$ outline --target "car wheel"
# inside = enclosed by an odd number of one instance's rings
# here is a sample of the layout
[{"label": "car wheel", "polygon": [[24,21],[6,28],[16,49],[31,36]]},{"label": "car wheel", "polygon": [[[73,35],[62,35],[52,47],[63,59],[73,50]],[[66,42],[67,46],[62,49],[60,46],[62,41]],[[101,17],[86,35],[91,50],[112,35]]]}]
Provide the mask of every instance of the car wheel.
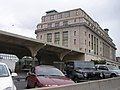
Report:
[{"label": "car wheel", "polygon": [[76,77],[74,77],[73,80],[75,83],[78,83],[78,78]]},{"label": "car wheel", "polygon": [[88,76],[88,74],[86,73],[83,74],[84,78],[85,79],[89,79]]},{"label": "car wheel", "polygon": [[35,88],[39,88],[36,84],[35,87]]},{"label": "car wheel", "polygon": [[30,87],[27,83],[26,89],[30,89]]},{"label": "car wheel", "polygon": [[31,88],[30,85],[29,80],[26,80],[27,86],[26,84],[26,89],[30,89]]},{"label": "car wheel", "polygon": [[105,78],[105,75],[102,73],[100,73],[100,78],[103,79]]},{"label": "car wheel", "polygon": [[117,75],[115,74],[111,74],[110,78],[111,77],[112,78],[113,77],[117,77]]}]

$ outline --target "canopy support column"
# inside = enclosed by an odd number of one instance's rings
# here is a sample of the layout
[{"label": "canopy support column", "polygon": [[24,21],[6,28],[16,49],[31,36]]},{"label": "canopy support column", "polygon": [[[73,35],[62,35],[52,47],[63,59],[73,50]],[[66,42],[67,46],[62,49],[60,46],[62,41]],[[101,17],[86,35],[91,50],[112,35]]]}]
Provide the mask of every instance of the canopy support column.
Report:
[{"label": "canopy support column", "polygon": [[27,47],[30,49],[33,60],[32,65],[34,68],[35,64],[35,58],[37,54],[38,51],[46,46],[46,44],[42,45],[38,45],[31,47]]}]

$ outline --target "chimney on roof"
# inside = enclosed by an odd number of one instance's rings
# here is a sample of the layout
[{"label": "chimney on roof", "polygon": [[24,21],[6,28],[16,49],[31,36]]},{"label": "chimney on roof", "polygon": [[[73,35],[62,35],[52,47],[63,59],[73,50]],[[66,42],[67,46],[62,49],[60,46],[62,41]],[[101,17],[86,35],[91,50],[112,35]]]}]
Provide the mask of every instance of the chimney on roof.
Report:
[{"label": "chimney on roof", "polygon": [[58,13],[56,10],[49,10],[51,11],[47,11],[46,14],[46,15],[50,15]]},{"label": "chimney on roof", "polygon": [[108,34],[109,29],[105,28],[107,29],[104,29],[104,31]]}]

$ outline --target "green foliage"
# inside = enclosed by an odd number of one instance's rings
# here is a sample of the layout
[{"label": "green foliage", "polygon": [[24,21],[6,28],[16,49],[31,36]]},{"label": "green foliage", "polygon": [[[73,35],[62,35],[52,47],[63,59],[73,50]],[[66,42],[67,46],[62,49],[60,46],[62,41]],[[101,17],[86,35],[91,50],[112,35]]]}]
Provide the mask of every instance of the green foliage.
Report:
[{"label": "green foliage", "polygon": [[96,64],[106,64],[106,60],[90,60],[92,61]]}]

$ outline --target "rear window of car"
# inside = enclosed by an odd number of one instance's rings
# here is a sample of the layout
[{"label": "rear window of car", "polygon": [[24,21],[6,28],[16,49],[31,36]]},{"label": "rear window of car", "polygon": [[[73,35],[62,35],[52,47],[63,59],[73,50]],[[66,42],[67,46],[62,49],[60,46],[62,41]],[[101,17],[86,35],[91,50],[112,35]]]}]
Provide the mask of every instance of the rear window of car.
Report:
[{"label": "rear window of car", "polygon": [[66,65],[66,67],[74,66],[74,62],[67,62]]},{"label": "rear window of car", "polygon": [[48,67],[40,67],[35,70],[35,71],[37,75],[44,76],[64,76],[64,75],[59,69],[51,67],[52,68]]},{"label": "rear window of car", "polygon": [[107,70],[109,69],[105,66],[99,66],[98,69],[101,70]]},{"label": "rear window of car", "polygon": [[93,62],[89,62],[85,61],[87,62],[75,62],[75,67],[82,68],[95,68],[95,66]]}]

